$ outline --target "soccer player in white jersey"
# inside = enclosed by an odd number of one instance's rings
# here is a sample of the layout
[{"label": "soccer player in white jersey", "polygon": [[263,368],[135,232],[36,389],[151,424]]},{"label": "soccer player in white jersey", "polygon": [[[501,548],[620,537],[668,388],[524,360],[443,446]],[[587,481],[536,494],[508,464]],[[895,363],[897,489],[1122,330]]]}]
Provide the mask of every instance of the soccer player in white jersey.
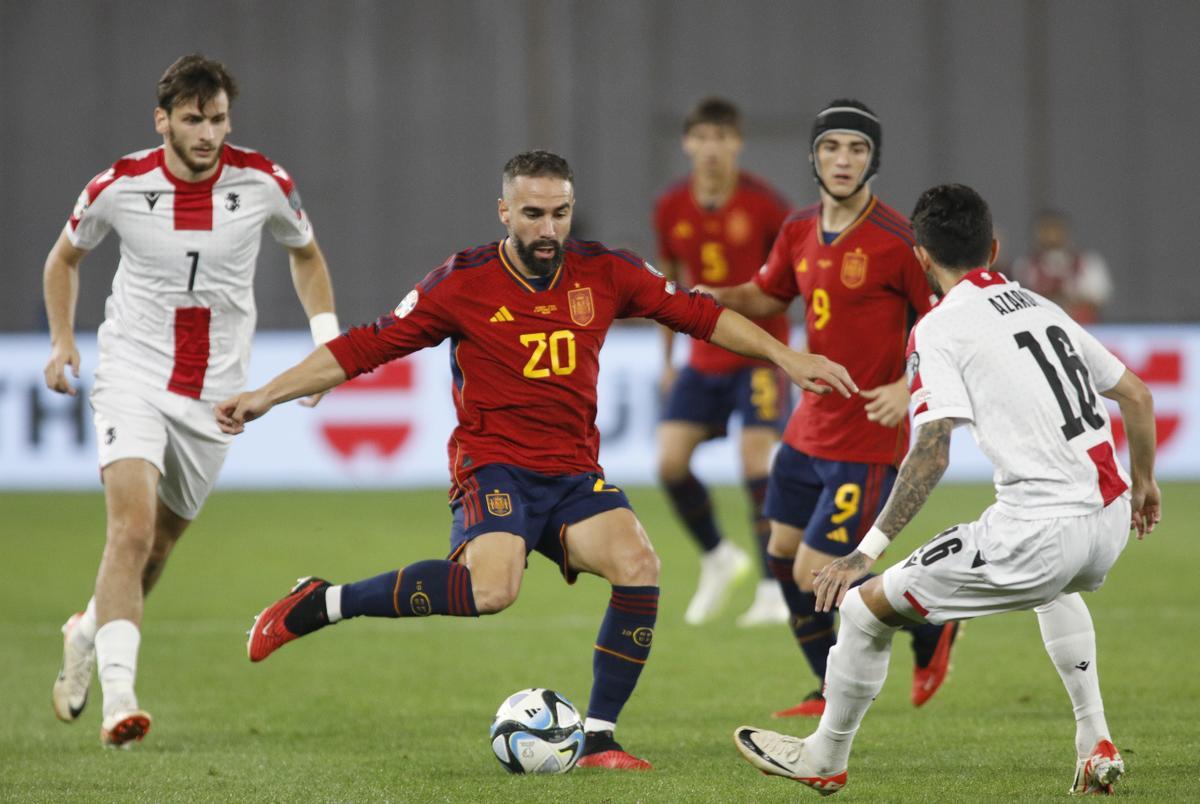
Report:
[{"label": "soccer player in white jersey", "polygon": [[289,251],[292,279],[318,345],[338,335],[330,276],[289,174],[260,154],[226,144],[236,84],[223,64],[192,54],[173,63],[158,82],[154,124],[164,144],[123,158],[89,182],[44,265],[44,293],[53,350],[44,371],[48,388],[61,393],[78,393],[66,376],[66,367],[78,378],[80,362],[73,331],[80,261],[113,229],[120,238],[120,259],[99,333],[99,360],[91,396],[107,510],[106,540],[94,591],[85,611],[71,617],[64,626],[64,662],[53,689],[54,710],[61,721],[75,721],[85,706],[95,661],[103,694],[101,744],[118,747],[143,738],[152,719],[137,703],[134,687],[144,597],[159,579],[170,552],[213,488],[231,439],[215,425],[211,404],[243,389],[256,317],[252,284],[263,228]]},{"label": "soccer player in white jersey", "polygon": [[[1032,608],[1037,614],[1046,649],[1066,688],[1076,715],[1074,793],[1109,793],[1125,767],[1110,737],[1100,693],[1092,619],[1079,592],[1097,590],[1126,544],[1131,526],[1142,539],[1161,520],[1161,496],[1154,477],[1155,431],[1152,396],[1143,382],[1057,306],[989,269],[997,253],[988,206],[974,190],[961,185],[941,185],[923,193],[912,215],[916,254],[941,301],[914,328],[909,344],[908,367],[915,411],[916,438],[883,511],[857,549],[821,570],[815,579],[819,611],[840,605],[842,624],[825,676],[827,706],[816,731],[804,740],[744,725],[735,731],[734,743],[747,760],[764,772],[797,780],[827,795],[844,787],[852,740],[870,704],[884,685],[893,634],[903,622],[944,622]],[[918,512],[947,467],[951,429],[965,423],[995,468],[996,501],[978,520],[944,530],[901,562],[859,587],[850,588]],[[1099,394],[1118,402],[1128,437],[1131,473],[1117,463],[1109,417]]]}]

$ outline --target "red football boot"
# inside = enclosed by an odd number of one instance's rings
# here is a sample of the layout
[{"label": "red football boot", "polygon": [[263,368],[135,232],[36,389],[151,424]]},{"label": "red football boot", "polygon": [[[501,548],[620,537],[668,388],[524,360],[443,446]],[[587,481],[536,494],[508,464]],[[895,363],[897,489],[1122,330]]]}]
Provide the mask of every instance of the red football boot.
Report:
[{"label": "red football boot", "polygon": [[822,717],[825,707],[825,698],[820,690],[816,690],[806,696],[800,704],[774,713],[773,717],[779,718],[796,717]]},{"label": "red football boot", "polygon": [[614,770],[626,770],[645,771],[652,770],[652,766],[649,762],[628,753],[614,740],[612,731],[586,732],[583,754],[577,762],[577,767],[604,768]]},{"label": "red football boot", "polygon": [[911,691],[911,700],[914,706],[920,707],[930,699],[942,684],[948,674],[951,652],[960,628],[960,622],[950,622],[943,625],[935,650],[928,664],[923,667],[915,666]]},{"label": "red football boot", "polygon": [[299,580],[288,595],[265,609],[258,615],[248,633],[247,648],[248,656],[252,662],[259,662],[290,641],[319,629],[329,624],[324,598],[325,591],[330,585],[327,581],[314,577],[307,577]]}]

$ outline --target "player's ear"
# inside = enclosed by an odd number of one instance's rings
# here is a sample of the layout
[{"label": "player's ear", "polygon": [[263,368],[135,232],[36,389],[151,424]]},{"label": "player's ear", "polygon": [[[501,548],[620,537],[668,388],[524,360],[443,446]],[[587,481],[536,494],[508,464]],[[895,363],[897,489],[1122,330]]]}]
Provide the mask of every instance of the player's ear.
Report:
[{"label": "player's ear", "polygon": [[501,223],[507,228],[509,224],[509,210],[504,198],[502,197],[497,200],[498,217]]},{"label": "player's ear", "polygon": [[912,245],[913,254],[923,269],[928,270],[930,267],[931,259],[926,249],[919,245]]},{"label": "player's ear", "polygon": [[989,267],[995,263],[999,255],[1000,247],[998,239],[994,238],[992,239],[990,255],[988,263]]},{"label": "player's ear", "polygon": [[162,135],[166,135],[169,130],[169,113],[161,107],[155,107],[154,114],[154,122],[156,132]]}]

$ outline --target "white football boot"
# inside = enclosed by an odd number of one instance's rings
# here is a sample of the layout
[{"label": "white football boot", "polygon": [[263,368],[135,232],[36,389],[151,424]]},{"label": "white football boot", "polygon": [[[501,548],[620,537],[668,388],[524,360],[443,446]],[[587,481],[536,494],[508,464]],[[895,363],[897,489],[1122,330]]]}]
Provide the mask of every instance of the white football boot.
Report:
[{"label": "white football boot", "polygon": [[1068,792],[1074,794],[1113,794],[1113,786],[1124,773],[1125,768],[1122,757],[1111,741],[1103,739],[1096,743],[1087,758],[1078,759],[1074,780],[1071,788]]},{"label": "white football boot", "polygon": [[722,540],[718,546],[700,558],[701,570],[697,588],[685,612],[684,619],[687,624],[698,625],[709,621],[718,615],[727,602],[733,586],[751,571],[751,560],[747,553],[727,540]]},{"label": "white football boot", "polygon": [[62,722],[74,722],[82,712],[87,701],[95,658],[95,647],[86,650],[76,647],[70,639],[84,613],[80,612],[71,616],[61,628],[63,635],[63,662],[53,687],[52,698],[55,714]]},{"label": "white football boot", "polygon": [[737,626],[742,627],[751,627],[768,624],[784,624],[788,622],[790,617],[790,612],[778,581],[773,579],[763,579],[758,582],[754,600],[751,605],[737,620]]},{"label": "white football boot", "polygon": [[151,717],[146,711],[138,709],[135,701],[131,700],[114,710],[113,714],[104,717],[100,732],[101,745],[107,748],[129,748],[133,742],[142,740],[151,727]]},{"label": "white football boot", "polygon": [[749,726],[741,726],[734,731],[734,744],[745,759],[766,775],[775,775],[794,780],[812,788],[822,795],[832,795],[847,784],[847,770],[825,775],[818,774],[805,760],[803,755],[806,742],[802,739]]}]

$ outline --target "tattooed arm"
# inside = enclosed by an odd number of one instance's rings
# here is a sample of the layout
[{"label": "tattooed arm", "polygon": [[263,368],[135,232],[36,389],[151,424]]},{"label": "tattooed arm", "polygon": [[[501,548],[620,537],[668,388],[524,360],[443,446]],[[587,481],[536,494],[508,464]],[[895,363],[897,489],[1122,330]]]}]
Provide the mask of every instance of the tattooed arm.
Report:
[{"label": "tattooed arm", "polygon": [[[917,430],[915,442],[903,462],[893,489],[874,526],[892,541],[912,519],[922,507],[948,466],[950,438],[954,424],[953,420],[944,418],[928,422]],[[835,560],[815,574],[814,590],[817,596],[816,611],[830,611],[841,603],[846,592],[853,583],[869,571],[875,560],[857,549],[848,555]]]}]

